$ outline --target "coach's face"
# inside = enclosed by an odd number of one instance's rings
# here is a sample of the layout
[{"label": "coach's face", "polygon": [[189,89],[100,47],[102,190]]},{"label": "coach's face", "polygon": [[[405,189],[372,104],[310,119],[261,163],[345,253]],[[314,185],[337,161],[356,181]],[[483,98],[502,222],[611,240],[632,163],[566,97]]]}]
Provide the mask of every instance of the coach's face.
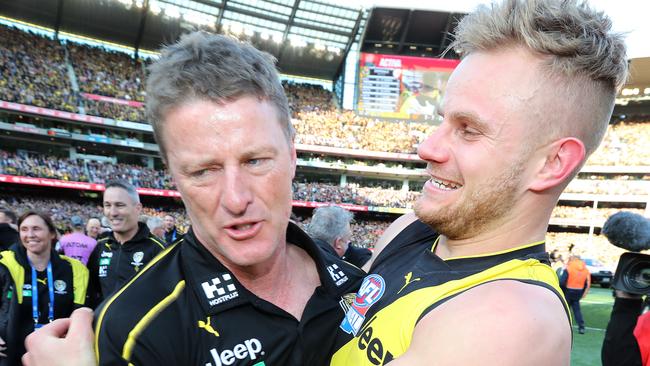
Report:
[{"label": "coach's face", "polygon": [[442,109],[443,121],[439,128],[420,145],[418,151],[419,156],[428,163],[427,170],[430,176],[415,207],[418,217],[446,236],[455,239],[472,237],[497,227],[517,211],[512,208],[524,202],[527,180],[535,167],[528,163],[530,155],[543,140],[543,136],[535,136],[535,130],[542,130],[538,124],[544,115],[553,112],[541,110],[541,98],[554,91],[545,89],[539,78],[539,59],[524,50],[513,48],[504,51],[487,53],[477,52],[470,55],[463,60],[449,79]]},{"label": "coach's face", "polygon": [[164,142],[168,152],[167,163],[191,219],[195,235],[207,249],[227,266],[250,267],[266,263],[284,249],[286,230],[291,211],[292,196],[291,183],[295,173],[296,153],[293,145],[284,134],[272,104],[254,97],[242,97],[234,101],[220,104],[204,100],[193,100],[171,109],[165,115],[163,131]]}]

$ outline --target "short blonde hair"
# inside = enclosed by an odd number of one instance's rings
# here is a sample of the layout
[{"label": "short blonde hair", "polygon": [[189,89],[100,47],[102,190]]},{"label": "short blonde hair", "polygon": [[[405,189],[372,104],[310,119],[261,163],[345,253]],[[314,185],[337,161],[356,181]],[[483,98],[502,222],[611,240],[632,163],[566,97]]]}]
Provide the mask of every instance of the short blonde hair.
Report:
[{"label": "short blonde hair", "polygon": [[561,119],[551,115],[552,120],[547,121],[556,136],[558,132],[568,133],[581,139],[586,146],[587,156],[596,150],[605,133],[613,111],[616,93],[626,81],[628,73],[626,50],[622,34],[613,32],[611,20],[603,13],[591,9],[586,1],[572,0],[506,0],[499,4],[482,5],[474,12],[464,17],[456,29],[455,39],[451,46],[463,57],[475,52],[490,52],[509,47],[522,47],[543,58],[542,70],[557,89],[558,97],[565,106],[556,110],[568,111]]}]

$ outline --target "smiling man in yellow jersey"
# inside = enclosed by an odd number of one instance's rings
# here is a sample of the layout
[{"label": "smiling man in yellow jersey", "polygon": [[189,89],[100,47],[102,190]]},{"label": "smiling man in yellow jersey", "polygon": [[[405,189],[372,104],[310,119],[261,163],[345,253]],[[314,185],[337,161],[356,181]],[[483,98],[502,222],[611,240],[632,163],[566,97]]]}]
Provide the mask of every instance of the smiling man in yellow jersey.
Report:
[{"label": "smiling man in yellow jersey", "polygon": [[428,179],[413,213],[395,221],[380,240],[367,276],[340,326],[338,351],[332,356],[331,365],[437,365],[569,365],[571,341],[570,318],[555,275],[549,264],[543,241],[550,216],[560,194],[601,141],[613,109],[616,90],[626,79],[627,67],[623,39],[610,31],[611,23],[607,17],[576,1],[544,0],[508,0],[499,5],[482,6],[460,22],[454,46],[463,59],[450,78],[440,112],[444,122],[419,147],[418,155],[427,162]]}]

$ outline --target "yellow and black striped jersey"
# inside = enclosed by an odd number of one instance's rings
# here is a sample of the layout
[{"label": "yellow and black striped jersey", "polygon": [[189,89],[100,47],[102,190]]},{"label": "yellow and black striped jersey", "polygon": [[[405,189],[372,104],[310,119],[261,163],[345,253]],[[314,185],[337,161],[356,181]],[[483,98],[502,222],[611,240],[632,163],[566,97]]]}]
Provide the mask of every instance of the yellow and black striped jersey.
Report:
[{"label": "yellow and black striped jersey", "polygon": [[549,265],[543,242],[534,243],[506,251],[484,255],[442,259],[434,254],[434,245],[438,236],[424,223],[416,220],[394,238],[386,247],[373,264],[369,275],[365,278],[340,327],[337,342],[337,351],[333,354],[330,366],[366,366],[383,365],[400,356],[409,348],[413,332],[419,320],[442,303],[474,287],[488,282],[502,280],[515,280],[547,288],[561,299],[569,315],[556,275]]}]

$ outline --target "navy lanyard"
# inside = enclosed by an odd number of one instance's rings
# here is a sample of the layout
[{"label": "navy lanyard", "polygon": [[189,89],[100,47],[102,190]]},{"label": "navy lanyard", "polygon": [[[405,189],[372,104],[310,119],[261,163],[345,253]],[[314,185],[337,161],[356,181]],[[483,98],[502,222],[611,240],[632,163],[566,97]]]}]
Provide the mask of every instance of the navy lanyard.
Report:
[{"label": "navy lanyard", "polygon": [[[43,326],[42,324],[39,324],[39,314],[37,276],[37,272],[30,262],[29,263],[31,268],[32,276],[32,308],[34,324],[35,330]],[[49,322],[52,322],[54,319],[54,291],[53,282],[52,265],[50,260],[47,267],[47,281],[49,293],[49,302],[48,306],[49,310],[48,317]]]}]

